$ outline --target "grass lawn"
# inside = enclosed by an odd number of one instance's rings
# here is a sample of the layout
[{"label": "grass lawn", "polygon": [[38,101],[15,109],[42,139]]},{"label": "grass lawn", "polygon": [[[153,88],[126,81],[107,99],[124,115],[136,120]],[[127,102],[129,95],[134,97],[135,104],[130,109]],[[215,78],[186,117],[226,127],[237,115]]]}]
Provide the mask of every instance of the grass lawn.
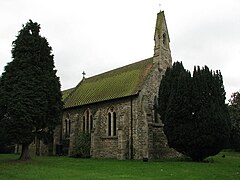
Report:
[{"label": "grass lawn", "polygon": [[[18,179],[22,180],[35,179],[39,179],[43,180],[50,179],[65,179],[69,180],[76,179],[165,179],[205,179],[209,180],[214,179],[228,179],[226,180],[235,179],[240,179],[240,153],[228,152],[223,152],[218,155],[209,158],[210,163],[201,163],[172,159],[167,160],[146,162],[129,160],[123,161],[118,160],[94,159],[78,159],[66,157],[34,157],[32,161],[28,162],[21,162],[15,161],[18,157],[18,155],[12,155],[0,154],[0,180],[11,179]],[[223,154],[225,154],[226,158],[222,158]]]}]

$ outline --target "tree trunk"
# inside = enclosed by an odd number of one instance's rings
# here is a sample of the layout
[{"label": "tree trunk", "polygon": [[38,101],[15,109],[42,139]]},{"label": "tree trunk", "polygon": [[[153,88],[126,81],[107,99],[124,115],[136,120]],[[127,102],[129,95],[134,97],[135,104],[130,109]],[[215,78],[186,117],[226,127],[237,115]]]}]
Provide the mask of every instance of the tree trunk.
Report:
[{"label": "tree trunk", "polygon": [[21,154],[19,160],[25,161],[30,160],[31,160],[30,154],[29,151],[29,144],[22,144],[22,149]]},{"label": "tree trunk", "polygon": [[40,140],[37,135],[36,140],[36,155],[39,156],[40,156]]}]

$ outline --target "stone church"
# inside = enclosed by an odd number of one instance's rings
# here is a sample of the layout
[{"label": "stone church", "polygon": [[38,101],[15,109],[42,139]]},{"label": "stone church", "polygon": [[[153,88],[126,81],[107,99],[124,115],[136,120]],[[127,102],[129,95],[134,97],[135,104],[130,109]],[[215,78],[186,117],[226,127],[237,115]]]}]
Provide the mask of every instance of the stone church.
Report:
[{"label": "stone church", "polygon": [[88,78],[83,78],[75,88],[63,91],[64,106],[62,124],[56,131],[54,139],[54,147],[67,141],[67,153],[70,157],[74,152],[79,132],[89,132],[91,137],[91,145],[90,156],[94,158],[138,159],[146,158],[151,159],[160,158],[174,155],[174,151],[168,147],[166,138],[163,131],[163,125],[156,111],[158,98],[158,91],[161,79],[167,67],[170,67],[172,63],[171,53],[169,43],[170,41],[166,22],[164,12],[160,11],[157,16],[154,38],[155,44],[153,57],[146,59]]}]

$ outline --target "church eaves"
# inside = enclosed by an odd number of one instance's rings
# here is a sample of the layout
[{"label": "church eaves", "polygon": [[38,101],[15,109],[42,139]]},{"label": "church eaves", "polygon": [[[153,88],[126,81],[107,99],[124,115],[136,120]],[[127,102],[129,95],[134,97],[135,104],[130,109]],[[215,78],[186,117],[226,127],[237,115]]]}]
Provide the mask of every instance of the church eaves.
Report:
[{"label": "church eaves", "polygon": [[65,102],[64,108],[68,108],[80,106],[99,102],[109,100],[126,97],[138,94],[139,91],[150,72],[153,65],[153,58],[148,58],[150,59],[143,60],[114,70],[82,80],[68,96]]}]

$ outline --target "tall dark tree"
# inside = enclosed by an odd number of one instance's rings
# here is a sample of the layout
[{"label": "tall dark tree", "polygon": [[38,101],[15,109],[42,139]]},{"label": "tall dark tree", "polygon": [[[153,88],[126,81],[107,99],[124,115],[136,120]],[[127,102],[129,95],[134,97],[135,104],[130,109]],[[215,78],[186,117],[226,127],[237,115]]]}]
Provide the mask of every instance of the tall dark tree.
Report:
[{"label": "tall dark tree", "polygon": [[172,88],[173,89],[176,89],[177,84],[180,73],[184,72],[185,70],[181,62],[174,62],[172,68],[168,68],[165,73],[161,81],[161,85],[159,89],[159,93],[158,100],[160,102],[158,111],[161,116],[161,121],[162,119],[163,123],[165,122],[166,114],[166,110],[168,106],[171,93]]},{"label": "tall dark tree", "polygon": [[[175,78],[171,78],[176,69],[173,68],[164,78],[168,79],[170,84],[175,83],[171,87],[167,86],[169,92],[165,102],[162,103],[165,107],[164,111],[159,111],[164,120],[164,131],[168,140],[169,146],[190,157],[195,161],[201,161],[207,157],[219,153],[225,146],[229,137],[229,116],[226,103],[225,105],[225,94],[222,77],[220,71],[212,72],[206,66],[203,68],[195,67],[192,78],[189,72],[183,69]],[[159,107],[161,107],[162,102],[161,93],[159,95]],[[164,88],[165,84],[164,83],[160,85],[160,91]]]},{"label": "tall dark tree", "polygon": [[59,78],[57,77],[52,53],[52,49],[45,38],[40,35],[40,25],[29,20],[26,24],[20,31],[16,39],[13,43],[12,55],[13,61],[7,64],[0,80],[0,106],[1,110],[0,117],[0,124],[5,126],[4,127],[3,131],[5,135],[4,139],[6,139],[10,142],[22,145],[22,152],[20,158],[22,160],[26,160],[30,159],[29,150],[28,148],[34,137],[40,133],[52,134],[56,125],[60,123],[62,104]]},{"label": "tall dark tree", "polygon": [[201,69],[198,67],[194,69],[192,83],[192,105],[193,119],[194,127],[193,125],[194,133],[194,142],[191,143],[191,148],[189,152],[189,156],[194,160],[201,161],[207,157],[215,155],[219,153],[227,144],[229,139],[230,129],[230,121],[227,106],[225,103],[225,92],[223,84],[223,80],[220,71],[213,72],[209,70],[210,69],[206,66]]},{"label": "tall dark tree", "polygon": [[191,73],[185,70],[182,70],[182,72],[176,78],[174,82],[176,83],[175,86],[172,86],[171,93],[169,97],[169,101],[166,110],[165,120],[164,127],[164,131],[167,137],[169,146],[184,154],[186,154],[189,147],[187,146],[188,142],[193,141],[193,136],[191,135],[192,129],[192,119],[191,94]]},{"label": "tall dark tree", "polygon": [[238,91],[239,92],[235,92],[231,95],[231,99],[229,101],[229,111],[231,122],[231,127],[230,140],[230,144],[231,148],[236,149],[234,150],[240,151],[240,92]]}]

